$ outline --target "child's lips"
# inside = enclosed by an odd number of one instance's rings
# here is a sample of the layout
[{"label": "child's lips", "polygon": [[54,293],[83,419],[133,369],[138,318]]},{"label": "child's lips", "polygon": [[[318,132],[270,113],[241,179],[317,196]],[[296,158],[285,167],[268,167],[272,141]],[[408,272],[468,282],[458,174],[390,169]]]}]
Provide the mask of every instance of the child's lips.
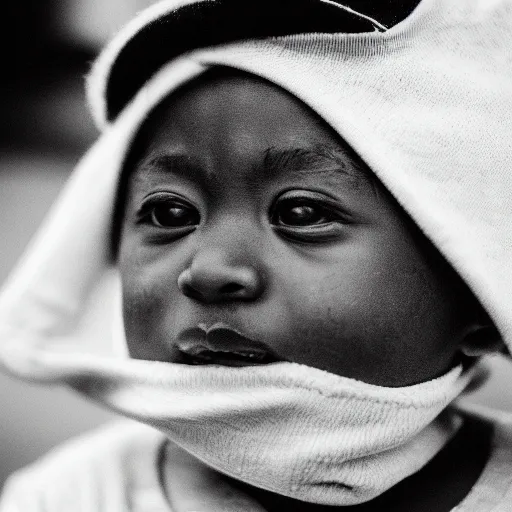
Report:
[{"label": "child's lips", "polygon": [[280,357],[265,343],[251,339],[238,331],[223,323],[217,323],[209,327],[204,324],[200,324],[194,328],[184,330],[178,337],[175,343],[181,356],[177,362],[188,364],[216,364],[228,366],[242,366],[271,363],[285,360]]}]

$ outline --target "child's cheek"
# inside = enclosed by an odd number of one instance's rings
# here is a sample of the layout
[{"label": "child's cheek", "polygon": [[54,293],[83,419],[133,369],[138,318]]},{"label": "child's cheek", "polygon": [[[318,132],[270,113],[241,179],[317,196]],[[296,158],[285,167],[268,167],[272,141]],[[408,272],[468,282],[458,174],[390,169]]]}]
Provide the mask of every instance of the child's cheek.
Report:
[{"label": "child's cheek", "polygon": [[128,252],[129,256],[121,258],[120,265],[123,301],[123,315],[126,335],[130,356],[137,358],[151,360],[165,360],[168,356],[167,341],[165,335],[165,321],[167,312],[172,307],[177,289],[177,272],[170,272],[168,267],[170,263],[163,258],[148,258],[140,257],[143,253]]},{"label": "child's cheek", "polygon": [[438,283],[430,271],[413,258],[406,263],[390,258],[383,262],[378,256],[373,262],[371,258],[366,259],[364,267],[360,264],[353,268],[349,265],[332,269],[324,274],[323,278],[301,289],[306,292],[301,295],[299,289],[293,292],[297,299],[295,314],[296,332],[299,344],[289,355],[292,360],[324,369],[333,373],[381,385],[398,386],[407,385],[432,378],[447,369],[453,357],[455,348],[449,320],[450,315]]}]

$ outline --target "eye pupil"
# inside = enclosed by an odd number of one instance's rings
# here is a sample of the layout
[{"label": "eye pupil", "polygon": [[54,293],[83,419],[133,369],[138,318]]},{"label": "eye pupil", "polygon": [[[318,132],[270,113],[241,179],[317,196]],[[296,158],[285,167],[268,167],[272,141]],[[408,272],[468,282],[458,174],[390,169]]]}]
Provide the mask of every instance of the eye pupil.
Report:
[{"label": "eye pupil", "polygon": [[173,207],[168,210],[170,216],[171,216],[178,219],[183,217],[187,214],[186,213],[185,209],[177,207]]},{"label": "eye pupil", "polygon": [[325,222],[325,217],[320,209],[310,205],[298,204],[293,205],[283,205],[283,207],[279,209],[278,216],[279,223],[281,224],[293,226],[301,226]]},{"label": "eye pupil", "polygon": [[191,208],[181,205],[174,205],[170,206],[164,205],[153,207],[151,214],[151,217],[154,224],[160,227],[181,227],[193,225],[199,223],[198,214]]}]

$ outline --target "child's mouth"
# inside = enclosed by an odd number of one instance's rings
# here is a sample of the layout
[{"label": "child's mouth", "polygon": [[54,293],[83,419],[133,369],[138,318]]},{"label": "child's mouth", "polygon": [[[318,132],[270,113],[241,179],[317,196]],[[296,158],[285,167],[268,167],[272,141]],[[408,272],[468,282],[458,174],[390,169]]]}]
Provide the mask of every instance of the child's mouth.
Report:
[{"label": "child's mouth", "polygon": [[254,365],[267,364],[285,360],[277,355],[273,350],[264,343],[250,339],[238,331],[222,323],[217,323],[208,328],[202,323],[196,328],[184,330],[175,341],[178,352],[175,362],[183,364],[196,365],[208,365],[212,364],[237,367]]}]

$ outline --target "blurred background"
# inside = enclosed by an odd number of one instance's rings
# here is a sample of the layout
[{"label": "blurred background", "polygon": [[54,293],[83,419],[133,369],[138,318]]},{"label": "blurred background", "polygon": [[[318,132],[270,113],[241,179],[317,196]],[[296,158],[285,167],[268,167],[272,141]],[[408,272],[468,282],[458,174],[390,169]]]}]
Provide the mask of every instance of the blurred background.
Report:
[{"label": "blurred background", "polygon": [[[94,57],[104,42],[129,18],[152,2],[148,0],[40,0],[36,2],[5,2],[0,20],[0,43],[3,71],[0,80],[0,222],[0,285],[15,263],[80,156],[94,140],[97,134],[85,105],[84,78]],[[35,387],[0,375],[0,487],[10,473],[34,460],[63,440],[95,427],[111,419],[109,414],[62,389]],[[493,373],[489,382],[469,399],[475,402],[512,411],[512,366],[506,359],[492,359]],[[109,320],[98,319],[99,326]]]},{"label": "blurred background", "polygon": [[[92,60],[106,40],[135,13],[149,4],[150,0],[40,0],[33,2],[4,2],[0,19],[0,47],[2,66],[0,82],[0,237],[0,283],[4,280],[21,253],[80,156],[96,138],[97,133],[85,105],[84,78]],[[53,446],[72,436],[98,425],[110,419],[109,414],[61,389],[35,387],[0,375],[0,487],[11,472],[33,461]]]}]

